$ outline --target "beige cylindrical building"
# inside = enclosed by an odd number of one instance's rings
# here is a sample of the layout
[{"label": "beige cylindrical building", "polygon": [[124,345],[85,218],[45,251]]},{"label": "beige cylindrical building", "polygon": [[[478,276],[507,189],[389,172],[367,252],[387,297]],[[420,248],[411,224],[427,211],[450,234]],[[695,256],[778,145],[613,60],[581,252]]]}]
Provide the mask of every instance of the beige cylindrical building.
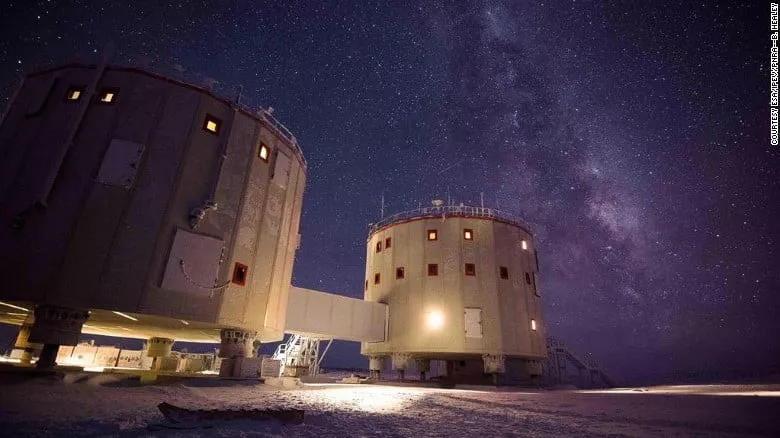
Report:
[{"label": "beige cylindrical building", "polygon": [[44,344],[75,343],[83,326],[85,332],[140,338],[159,338],[200,342],[222,341],[233,355],[243,355],[247,348],[233,348],[238,342],[252,344],[248,336],[267,342],[283,339],[287,297],[299,235],[299,222],[306,175],[306,162],[294,136],[266,111],[254,111],[205,89],[139,69],[109,66],[67,65],[27,75],[0,120],[0,298],[0,321],[20,324],[36,309],[29,341]]},{"label": "beige cylindrical building", "polygon": [[[362,344],[362,354],[370,356],[372,372],[379,371],[383,358],[391,358],[394,369],[401,371],[413,360],[417,360],[417,369],[425,371],[430,360],[447,360],[449,374],[454,377],[483,373],[488,374],[509,373],[532,377],[540,373],[539,360],[546,357],[545,334],[538,274],[538,258],[532,236],[526,225],[494,209],[463,206],[440,206],[436,206],[398,214],[372,225],[367,243],[365,299],[388,304],[389,312],[386,341]],[[482,360],[481,367],[473,363]]]}]

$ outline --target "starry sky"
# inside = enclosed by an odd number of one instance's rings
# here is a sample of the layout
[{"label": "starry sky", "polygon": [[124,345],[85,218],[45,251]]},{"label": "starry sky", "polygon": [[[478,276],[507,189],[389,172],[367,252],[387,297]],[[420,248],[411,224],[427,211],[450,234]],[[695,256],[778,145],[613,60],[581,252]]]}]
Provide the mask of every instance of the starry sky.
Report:
[{"label": "starry sky", "polygon": [[[602,364],[614,377],[633,382],[672,380],[680,376],[748,376],[780,371],[780,151],[769,144],[768,2],[632,2],[558,1],[393,2],[141,1],[126,5],[115,2],[5,0],[0,9],[0,102],[6,103],[21,73],[65,61],[95,62],[108,52],[113,63],[139,66],[199,84],[208,84],[221,94],[233,97],[242,86],[244,104],[275,108],[275,115],[297,135],[310,167],[302,223],[303,240],[294,271],[294,284],[362,298],[367,225],[379,218],[382,193],[387,213],[407,210],[450,195],[456,203],[478,204],[483,192],[486,205],[510,212],[530,223],[539,249],[545,314],[549,332]],[[328,354],[331,364],[362,364],[357,344],[343,344]]]}]

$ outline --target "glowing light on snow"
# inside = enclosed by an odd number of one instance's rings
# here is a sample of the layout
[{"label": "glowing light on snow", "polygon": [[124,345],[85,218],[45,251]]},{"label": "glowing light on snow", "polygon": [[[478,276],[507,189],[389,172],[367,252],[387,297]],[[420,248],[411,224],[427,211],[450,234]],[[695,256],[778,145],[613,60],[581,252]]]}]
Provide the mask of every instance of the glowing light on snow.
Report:
[{"label": "glowing light on snow", "polygon": [[410,403],[415,401],[424,395],[423,391],[416,389],[389,387],[376,387],[368,388],[351,386],[345,387],[330,388],[320,391],[312,391],[306,393],[320,402],[324,401],[340,405],[346,405],[367,412],[386,413],[400,411]]},{"label": "glowing light on snow", "polygon": [[433,329],[437,329],[441,328],[444,324],[444,318],[443,314],[439,311],[431,311],[427,316],[427,324],[429,328]]}]

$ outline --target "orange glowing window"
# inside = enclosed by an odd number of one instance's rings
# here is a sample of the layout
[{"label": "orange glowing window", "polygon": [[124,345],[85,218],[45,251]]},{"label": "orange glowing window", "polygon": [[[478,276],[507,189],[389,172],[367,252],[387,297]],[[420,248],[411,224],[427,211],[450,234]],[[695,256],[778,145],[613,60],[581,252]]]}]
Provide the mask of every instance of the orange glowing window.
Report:
[{"label": "orange glowing window", "polygon": [[428,276],[438,276],[438,264],[428,264]]},{"label": "orange glowing window", "polygon": [[464,229],[463,232],[463,236],[465,240],[473,240],[474,234],[472,229]]},{"label": "orange glowing window", "polygon": [[69,88],[66,94],[66,100],[69,101],[79,101],[83,93],[83,88],[79,87],[72,87],[70,88]]},{"label": "orange glowing window", "polygon": [[269,147],[263,143],[261,143],[258,153],[258,157],[264,161],[267,162],[269,161],[270,151]]},{"label": "orange glowing window", "polygon": [[209,114],[207,114],[204,120],[203,129],[213,134],[218,135],[220,130],[221,124],[221,120]]},{"label": "orange glowing window", "polygon": [[432,230],[428,230],[428,240],[430,241],[434,241],[438,239],[438,234],[437,230],[433,229]]},{"label": "orange glowing window", "polygon": [[521,248],[524,250],[528,250],[528,244],[526,240],[522,240],[521,243]]},{"label": "orange glowing window", "polygon": [[531,329],[534,331],[538,330],[537,329],[537,324],[534,318],[533,320],[532,318],[531,323]]},{"label": "orange glowing window", "polygon": [[475,264],[470,263],[466,263],[465,266],[465,275],[470,276],[474,276],[476,275]]},{"label": "orange glowing window", "polygon": [[102,89],[98,96],[98,101],[103,104],[114,104],[117,100],[119,89],[115,88]]}]

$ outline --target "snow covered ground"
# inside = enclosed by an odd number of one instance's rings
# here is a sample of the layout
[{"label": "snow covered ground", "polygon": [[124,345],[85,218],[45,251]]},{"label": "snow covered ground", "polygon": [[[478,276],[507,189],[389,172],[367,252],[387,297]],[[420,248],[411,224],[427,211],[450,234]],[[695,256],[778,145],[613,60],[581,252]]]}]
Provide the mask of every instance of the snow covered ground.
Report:
[{"label": "snow covered ground", "polygon": [[[315,436],[350,437],[405,436],[481,437],[544,436],[780,436],[780,385],[740,386],[692,386],[600,391],[541,391],[444,389],[342,384],[308,385],[292,389],[282,389],[266,385],[233,383],[230,387],[219,381],[189,381],[183,384],[138,386],[113,376],[93,374],[88,378],[68,374],[64,380],[42,378],[0,383],[0,432],[5,436]],[[186,430],[159,429],[156,425],[165,421],[156,406],[163,401],[189,408],[271,408],[292,407],[306,409],[305,424],[290,426],[248,421],[222,422],[211,427]]]}]

